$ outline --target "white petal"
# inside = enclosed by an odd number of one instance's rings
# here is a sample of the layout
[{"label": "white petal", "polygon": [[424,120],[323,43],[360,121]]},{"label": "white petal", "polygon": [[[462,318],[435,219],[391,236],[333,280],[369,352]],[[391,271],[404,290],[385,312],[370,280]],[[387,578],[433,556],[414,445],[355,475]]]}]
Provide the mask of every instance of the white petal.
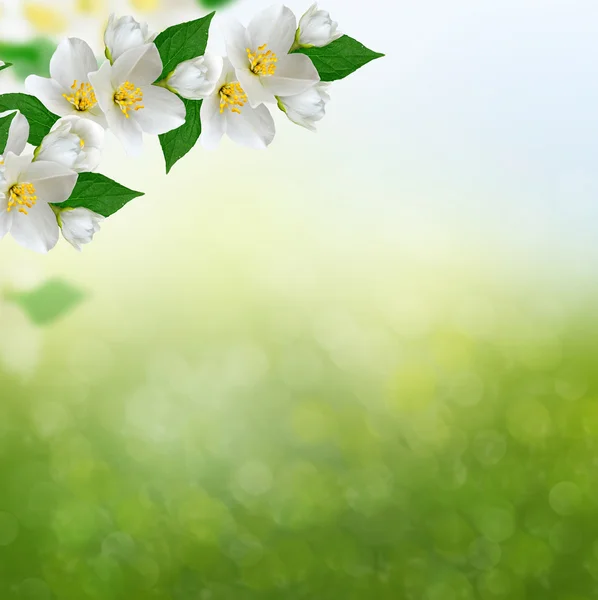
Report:
[{"label": "white petal", "polygon": [[38,204],[43,203],[59,203],[63,202],[69,198],[74,188],[77,181],[77,174],[70,169],[62,165],[53,162],[43,161],[39,161],[31,163],[21,176],[21,181],[30,183],[34,185],[38,199]]},{"label": "white petal", "polygon": [[96,98],[99,106],[104,113],[108,113],[109,111],[113,110],[115,105],[114,98],[115,89],[112,83],[112,68],[108,61],[107,61],[102,64],[99,70],[94,73],[91,73],[89,77],[95,92]]},{"label": "white petal", "polygon": [[225,116],[220,113],[220,105],[218,95],[214,95],[203,101],[200,111],[200,115],[202,126],[202,131],[200,141],[203,147],[209,150],[214,150],[220,142],[225,132],[226,126]]},{"label": "white petal", "polygon": [[29,123],[25,117],[18,111],[17,111],[10,125],[8,139],[4,152],[12,152],[18,155],[22,153],[26,146],[30,131]]},{"label": "white petal", "polygon": [[4,171],[3,175],[5,180],[5,186],[7,189],[16,183],[25,182],[22,178],[23,173],[27,170],[31,163],[33,157],[25,155],[23,156],[16,155],[11,152],[9,152],[4,155]]},{"label": "white petal", "polygon": [[0,210],[0,240],[11,230],[14,212],[15,211],[7,212],[5,198],[3,202],[4,206]]},{"label": "white petal", "polygon": [[236,73],[238,80],[247,96],[250,104],[254,108],[261,104],[275,101],[274,94],[263,86],[262,81],[268,78],[259,77],[248,70],[243,70],[239,69]]},{"label": "white petal", "polygon": [[286,55],[278,61],[275,75],[261,78],[263,86],[269,91],[275,95],[280,96],[291,96],[299,94],[307,90],[316,83],[320,81],[319,75],[309,56],[299,54]]},{"label": "white petal", "polygon": [[110,130],[119,139],[126,151],[131,156],[139,156],[143,148],[143,133],[139,124],[132,118],[127,119],[120,109],[115,109],[106,114]]},{"label": "white petal", "polygon": [[126,81],[129,81],[139,88],[153,83],[157,80],[161,73],[163,68],[161,57],[155,44],[151,43],[128,50],[117,59],[112,68],[112,74],[111,76],[113,87],[116,88]]},{"label": "white petal", "polygon": [[96,148],[91,147],[86,149],[85,152],[81,155],[80,160],[75,164],[74,169],[77,172],[92,172],[96,170],[101,163],[102,157],[102,152]]},{"label": "white petal", "polygon": [[227,23],[224,30],[227,56],[231,63],[236,68],[248,68],[249,63],[247,51],[249,41],[246,28],[235,20],[231,19]]},{"label": "white petal", "polygon": [[62,86],[52,79],[31,75],[25,80],[25,86],[28,93],[38,98],[47,109],[59,116],[65,116],[70,115],[76,112],[73,105],[66,100],[63,95],[66,91]]},{"label": "white petal", "polygon": [[256,149],[264,149],[273,141],[275,134],[275,125],[272,117],[266,106],[262,105],[254,109],[248,106],[243,107],[240,114],[234,113],[227,111],[226,115],[227,127],[226,131],[231,140],[241,145]]},{"label": "white petal", "polygon": [[155,135],[162,134],[182,126],[185,122],[186,116],[186,111],[184,103],[174,94],[164,88],[155,86],[149,86],[142,88],[144,108],[134,112],[132,115],[139,124],[144,132]]},{"label": "white petal", "polygon": [[46,202],[39,202],[28,210],[28,214],[15,213],[11,229],[11,233],[16,242],[22,246],[36,252],[46,253],[56,245],[59,237],[59,229],[54,212]]},{"label": "white petal", "polygon": [[279,5],[274,5],[262,11],[255,16],[250,23],[247,29],[249,36],[249,43],[248,47],[255,52],[257,48],[265,44],[269,44],[267,49],[277,54],[279,59],[288,53],[294,41],[297,27],[296,17],[288,7]]},{"label": "white petal", "polygon": [[75,80],[79,83],[89,81],[88,74],[97,70],[97,61],[91,48],[85,41],[77,38],[67,38],[60,43],[50,62],[50,72],[52,79],[56,80],[63,88],[70,88],[73,84]]}]

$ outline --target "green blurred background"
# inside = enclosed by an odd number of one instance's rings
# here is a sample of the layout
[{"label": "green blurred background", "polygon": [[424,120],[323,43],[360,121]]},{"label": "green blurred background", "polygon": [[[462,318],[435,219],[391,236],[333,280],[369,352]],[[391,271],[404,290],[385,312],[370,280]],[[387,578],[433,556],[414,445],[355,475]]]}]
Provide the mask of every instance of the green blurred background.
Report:
[{"label": "green blurred background", "polygon": [[[0,594],[1,600],[226,600],[231,599],[588,600],[598,597],[598,341],[596,124],[598,7],[588,1],[507,2],[482,6],[474,1],[398,3],[331,0],[323,4],[347,33],[388,56],[334,86],[327,116],[316,137],[278,118],[279,135],[267,153],[247,151],[226,142],[213,154],[197,148],[166,177],[157,140],[149,140],[142,159],[126,159],[116,141],[109,139],[102,172],[148,194],[105,222],[95,241],[79,255],[64,243],[48,256],[35,256],[4,239],[0,259]],[[232,3],[225,14],[246,19],[269,2],[248,0]],[[190,18],[203,12],[195,4],[179,9]],[[87,26],[100,28],[101,18],[87,15]],[[141,12],[134,14],[160,20],[165,13]],[[294,0],[288,4],[299,14],[308,7]]]}]

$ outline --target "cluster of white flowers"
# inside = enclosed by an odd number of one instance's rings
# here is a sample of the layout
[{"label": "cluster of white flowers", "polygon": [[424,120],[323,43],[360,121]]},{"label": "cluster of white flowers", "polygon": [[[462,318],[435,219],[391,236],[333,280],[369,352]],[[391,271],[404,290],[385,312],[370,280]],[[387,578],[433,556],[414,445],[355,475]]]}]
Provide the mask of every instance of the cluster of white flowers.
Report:
[{"label": "cluster of white flowers", "polygon": [[298,28],[295,15],[286,6],[273,6],[256,15],[246,28],[237,22],[231,22],[226,32],[227,57],[207,55],[181,63],[166,81],[167,87],[186,99],[203,99],[201,114],[202,130],[201,143],[208,149],[215,148],[225,133],[236,143],[254,148],[266,148],[272,141],[275,134],[274,121],[267,107],[269,103],[275,103],[295,123],[315,132],[315,123],[324,117],[326,105],[330,98],[327,92],[328,84],[320,82],[320,77],[310,58],[305,55],[292,53],[295,49],[326,46],[342,36],[329,14],[313,5],[301,19]]},{"label": "cluster of white flowers", "polygon": [[[98,165],[104,133],[100,126],[71,117],[60,119],[38,148],[32,153],[24,153],[29,135],[29,124],[25,117],[17,112],[11,122],[4,155],[0,157],[0,239],[10,232],[18,244],[35,251],[45,253],[58,243],[60,227],[65,238],[76,248],[91,241],[94,231],[89,231],[89,223],[97,223],[100,217],[85,208],[59,210],[52,205],[68,199],[74,189],[79,172],[93,168]],[[1,118],[8,114],[2,113]]]},{"label": "cluster of white flowers", "polygon": [[60,43],[50,62],[50,79],[32,75],[25,82],[27,92],[38,98],[50,112],[61,117],[36,149],[24,155],[29,135],[29,124],[21,113],[14,115],[0,170],[0,239],[10,232],[17,243],[38,252],[47,252],[56,245],[60,232],[76,249],[91,241],[103,217],[85,208],[60,208],[55,206],[69,199],[80,173],[95,171],[100,163],[105,130],[110,130],[121,142],[128,154],[137,155],[142,151],[143,134],[162,135],[183,126],[186,120],[186,108],[182,99],[201,100],[202,146],[214,149],[225,133],[236,143],[255,148],[266,148],[275,136],[275,125],[267,104],[277,105],[291,121],[312,130],[323,117],[329,96],[311,59],[297,49],[326,46],[341,36],[328,13],[314,6],[301,18],[298,27],[295,15],[286,6],[275,6],[262,11],[245,27],[237,22],[231,23],[226,32],[227,58],[207,54],[181,63],[166,77],[160,80],[164,67],[153,33],[143,24],[130,17],[110,18],[104,34],[106,60],[99,66],[91,47],[81,39],[69,38]]}]

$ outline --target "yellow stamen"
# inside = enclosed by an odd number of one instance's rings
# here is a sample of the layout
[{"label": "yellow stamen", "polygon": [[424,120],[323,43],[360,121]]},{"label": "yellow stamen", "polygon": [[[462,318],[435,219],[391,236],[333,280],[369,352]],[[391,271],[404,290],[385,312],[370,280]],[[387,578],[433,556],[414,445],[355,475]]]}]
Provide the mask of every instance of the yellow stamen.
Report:
[{"label": "yellow stamen", "polygon": [[266,50],[267,44],[260,46],[254,54],[249,47],[246,50],[250,64],[250,68],[253,73],[259,76],[271,76],[275,74],[278,60],[277,55],[270,50]]},{"label": "yellow stamen", "polygon": [[137,111],[145,107],[139,103],[143,102],[143,95],[142,90],[129,81],[125,81],[117,90],[114,96],[114,100],[120,107],[126,118],[129,118],[129,110],[133,110]]},{"label": "yellow stamen", "polygon": [[17,208],[20,213],[27,215],[28,213],[27,209],[31,208],[36,204],[37,199],[35,187],[30,183],[23,183],[21,184],[16,184],[11,187],[9,191],[9,197],[8,201],[7,212],[10,212],[13,208]]},{"label": "yellow stamen", "polygon": [[64,93],[63,96],[68,102],[72,104],[77,111],[84,112],[89,110],[96,106],[97,101],[94,89],[90,83],[80,83],[79,85],[76,79],[71,87],[72,93],[69,95]]},{"label": "yellow stamen", "polygon": [[247,96],[239,82],[224,84],[220,90],[220,113],[223,114],[226,108],[230,108],[232,113],[241,114],[241,110],[248,100]]}]

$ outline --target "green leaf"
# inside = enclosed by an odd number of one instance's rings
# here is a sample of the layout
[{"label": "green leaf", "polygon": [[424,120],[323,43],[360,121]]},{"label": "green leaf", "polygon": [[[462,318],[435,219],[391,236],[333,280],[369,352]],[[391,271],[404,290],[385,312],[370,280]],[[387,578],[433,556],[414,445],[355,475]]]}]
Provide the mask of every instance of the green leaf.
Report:
[{"label": "green leaf", "polygon": [[0,119],[0,154],[4,154],[8,140],[10,128],[12,122],[16,113],[13,113],[1,118]]},{"label": "green leaf", "polygon": [[206,49],[210,25],[215,13],[213,12],[196,20],[173,26],[165,30],[156,38],[155,42],[163,62],[163,71],[159,80],[165,79],[180,63],[203,55]]},{"label": "green leaf", "polygon": [[14,65],[11,64],[13,63],[5,62],[4,64],[0,65],[0,71],[4,70]]},{"label": "green leaf", "polygon": [[186,123],[180,127],[165,134],[159,136],[160,142],[166,162],[166,173],[168,174],[174,165],[190,151],[195,145],[201,133],[200,108],[201,110],[202,100],[192,100],[182,99],[186,107]]},{"label": "green leaf", "polygon": [[11,292],[6,298],[23,309],[33,323],[40,325],[47,325],[64,316],[85,299],[85,293],[67,283],[58,279],[49,281],[34,290],[23,292]]},{"label": "green leaf", "polygon": [[0,59],[13,64],[15,73],[20,79],[24,79],[29,75],[33,74],[43,76],[49,76],[49,62],[56,48],[56,44],[52,41],[46,38],[40,38],[24,43],[0,42]]},{"label": "green leaf", "polygon": [[29,143],[35,146],[39,146],[54,124],[60,118],[48,110],[37,98],[26,94],[18,93],[4,94],[0,96],[0,112],[17,109],[26,117],[29,123],[30,127]]},{"label": "green leaf", "polygon": [[295,51],[309,56],[318,71],[322,81],[330,82],[342,79],[349,75],[373,60],[385,55],[372,51],[351,37],[345,35],[330,44],[321,48],[302,48]]},{"label": "green leaf", "polygon": [[72,193],[68,200],[55,206],[61,209],[83,207],[103,216],[108,217],[117,212],[133,199],[144,195],[143,193],[132,190],[98,173],[81,173]]}]

